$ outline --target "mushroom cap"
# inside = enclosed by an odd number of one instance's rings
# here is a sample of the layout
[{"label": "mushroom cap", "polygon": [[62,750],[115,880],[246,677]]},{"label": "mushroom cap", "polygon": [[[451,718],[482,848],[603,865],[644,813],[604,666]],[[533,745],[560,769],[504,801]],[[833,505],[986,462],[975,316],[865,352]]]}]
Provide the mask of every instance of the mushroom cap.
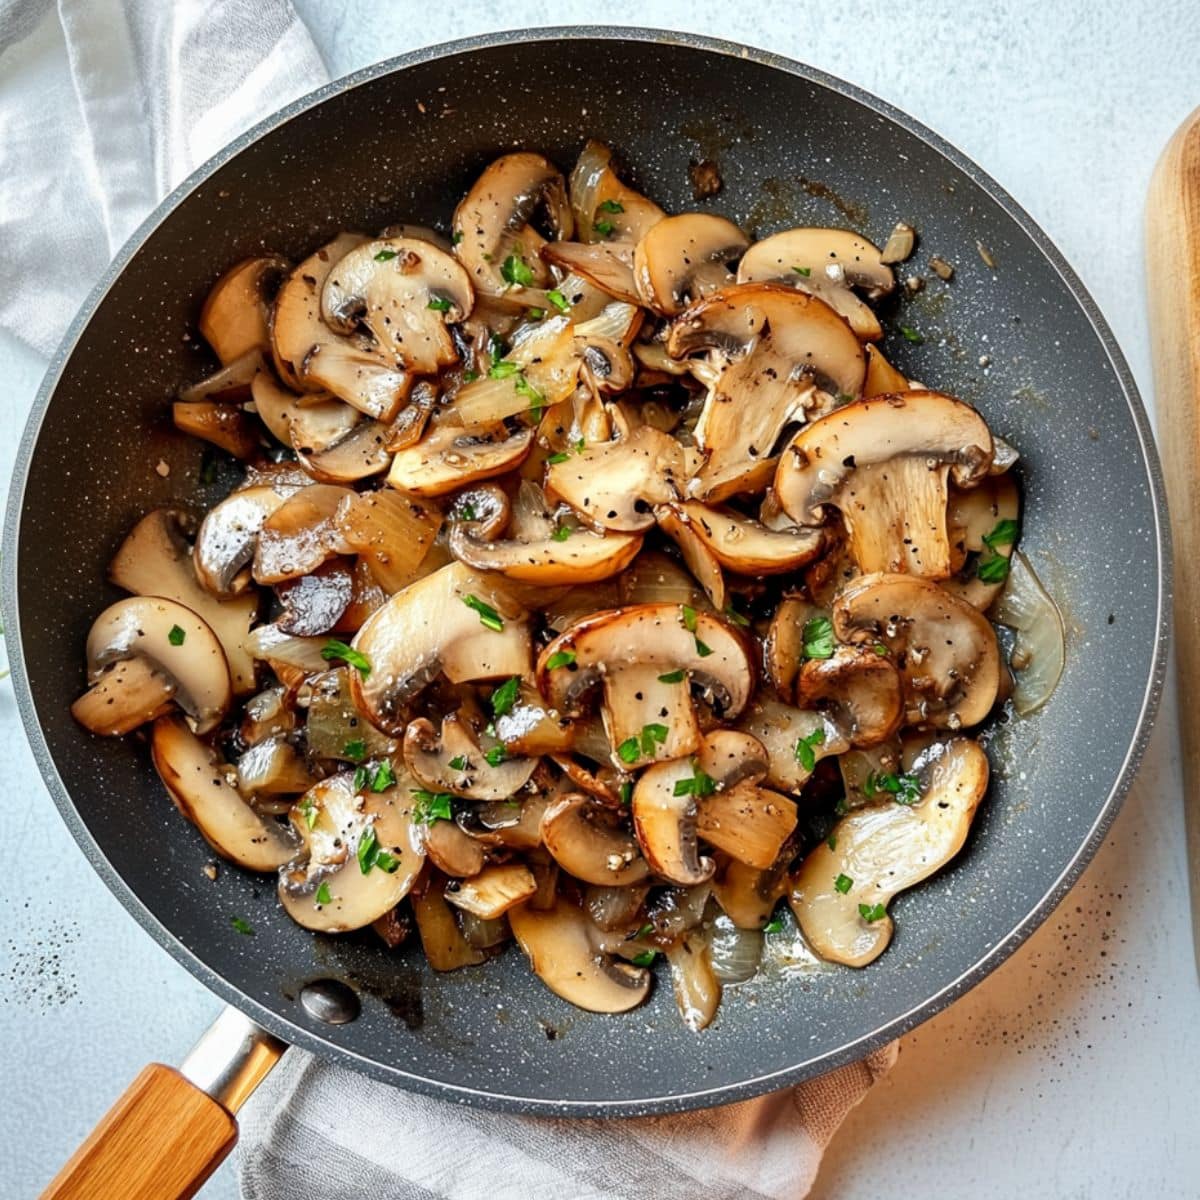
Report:
[{"label": "mushroom cap", "polygon": [[232,699],[231,677],[224,651],[214,632],[202,618],[178,602],[160,597],[136,596],[113,603],[96,618],[89,632],[86,647],[88,681],[95,686],[112,666],[135,658],[144,659],[156,673],[173,684],[173,699],[187,716],[188,724],[197,734],[212,731],[228,712]]},{"label": "mushroom cap", "polygon": [[197,577],[203,585],[216,596],[230,596],[245,592],[254,584],[250,568],[260,532],[269,517],[284,504],[295,489],[264,484],[241,489],[232,493],[208,510],[198,530],[193,549],[193,559]]},{"label": "mushroom cap", "polygon": [[917,576],[897,574],[873,574],[854,579],[835,601],[832,618],[835,635],[845,643],[885,644],[900,669],[906,707],[904,723],[954,729],[976,725],[990,713],[997,697],[1002,666],[994,627],[981,612],[933,582]]},{"label": "mushroom cap", "polygon": [[313,403],[303,403],[301,396],[281,385],[269,369],[256,373],[251,384],[251,394],[256,412],[271,434],[285,446],[290,446],[299,453],[316,454],[342,440],[363,418],[358,410],[338,399],[318,400]]},{"label": "mushroom cap", "polygon": [[570,793],[551,802],[542,815],[541,830],[542,842],[561,868],[576,878],[593,885],[623,887],[641,883],[649,874],[649,867],[642,856],[636,840],[619,822],[619,818],[611,807],[585,795]]},{"label": "mushroom cap", "polygon": [[628,567],[641,549],[642,539],[639,535],[610,532],[597,533],[564,525],[558,530],[567,534],[565,538],[553,535],[535,540],[484,541],[466,525],[455,522],[449,534],[449,549],[454,556],[477,570],[497,572],[517,581],[550,585],[577,585],[596,582],[612,577]]},{"label": "mushroom cap", "polygon": [[900,673],[889,657],[880,655],[873,645],[838,646],[830,658],[807,660],[800,670],[796,688],[796,703],[800,708],[829,707],[852,746],[867,747],[885,742],[899,728],[905,709]]},{"label": "mushroom cap", "polygon": [[394,358],[396,365],[413,374],[431,374],[457,361],[458,355],[447,326],[467,319],[475,298],[468,274],[453,255],[424,240],[396,237],[371,241],[348,252],[328,274],[321,293],[321,313],[326,324],[338,333],[352,333],[361,321],[370,329],[378,345]]},{"label": "mushroom cap", "polygon": [[423,787],[435,792],[444,792],[478,801],[506,800],[512,797],[527,784],[538,762],[536,758],[502,758],[495,766],[486,758],[475,733],[459,714],[451,714],[442,719],[440,735],[428,719],[418,718],[409,723],[404,733],[403,752],[406,767]]},{"label": "mushroom cap", "polygon": [[271,304],[282,277],[290,268],[286,259],[272,255],[241,260],[223,273],[209,292],[198,319],[198,329],[223,364],[230,364],[252,350],[267,350],[270,344],[269,321]]},{"label": "mushroom cap", "polygon": [[822,531],[809,527],[791,526],[776,530],[734,511],[713,508],[696,501],[683,501],[675,506],[681,519],[686,521],[722,567],[739,574],[751,576],[782,574],[801,568],[817,557],[824,547],[825,539]]},{"label": "mushroom cap", "polygon": [[468,430],[447,421],[428,430],[421,440],[393,455],[387,483],[399,490],[422,496],[437,496],[504,474],[520,465],[533,447],[534,429],[525,429],[510,435],[492,436],[477,430]]},{"label": "mushroom cap", "polygon": [[759,741],[767,755],[768,766],[766,778],[772,786],[798,794],[811,776],[811,769],[801,762],[797,752],[798,743],[803,739],[813,754],[814,765],[823,758],[841,754],[851,748],[840,728],[827,714],[818,711],[800,709],[768,697],[758,697],[749,705],[738,723],[739,730],[750,734]]},{"label": "mushroom cap", "polygon": [[633,270],[635,285],[642,302],[655,311],[665,315],[677,315],[690,303],[733,282],[736,274],[728,265],[740,258],[750,244],[749,239],[732,221],[712,213],[690,212],[664,218],[654,223],[642,236],[635,249]]},{"label": "mushroom cap", "polygon": [[477,875],[461,880],[451,880],[446,884],[443,894],[448,903],[465,912],[484,920],[497,920],[516,905],[523,903],[537,892],[537,882],[531,870],[521,862],[488,864]]},{"label": "mushroom cap", "polygon": [[[944,743],[935,743],[908,765],[920,784],[921,798],[913,805],[887,801],[854,811],[836,823],[831,838],[811,850],[794,877],[789,902],[805,939],[823,959],[861,968],[876,959],[889,945],[895,927],[890,914],[869,922],[858,908],[889,904],[892,897],[929,877],[958,853],[964,843],[975,812],[987,788],[989,769],[986,753],[971,739],[956,738]],[[834,886],[840,875],[852,881],[843,893]]]},{"label": "mushroom cap", "polygon": [[628,1011],[643,1002],[650,991],[651,975],[646,969],[614,960],[599,948],[600,931],[581,910],[561,897],[556,897],[552,907],[542,912],[525,903],[511,909],[508,915],[514,936],[529,960],[534,973],[556,994],[576,1006],[592,1012],[613,1013]]}]

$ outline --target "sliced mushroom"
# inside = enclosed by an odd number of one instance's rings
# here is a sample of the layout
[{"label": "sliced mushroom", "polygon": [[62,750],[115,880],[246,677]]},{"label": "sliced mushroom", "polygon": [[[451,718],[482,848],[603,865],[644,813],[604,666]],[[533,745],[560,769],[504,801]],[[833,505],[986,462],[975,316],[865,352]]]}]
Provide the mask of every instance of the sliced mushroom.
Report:
[{"label": "sliced mushroom", "polygon": [[751,244],[745,234],[729,220],[714,214],[694,212],[667,217],[655,222],[643,235],[637,244],[634,256],[634,282],[643,303],[658,313],[671,316],[679,314],[690,304],[734,282],[736,276],[733,266]]},{"label": "sliced mushroom", "polygon": [[[755,737],[766,750],[768,761],[767,781],[773,786],[788,792],[799,793],[807,782],[817,762],[823,758],[842,754],[851,747],[839,728],[827,715],[817,711],[799,709],[767,697],[760,697],[750,704],[738,724],[738,729]],[[800,750],[801,741],[807,749]]]},{"label": "sliced mushroom", "polygon": [[774,485],[784,510],[799,524],[820,524],[827,505],[840,510],[848,534],[851,553],[862,572],[902,571],[937,579],[950,575],[950,546],[946,522],[949,477],[962,488],[974,487],[987,476],[993,453],[992,437],[982,417],[965,403],[937,392],[912,391],[850,404],[812,423],[795,437],[781,458]]},{"label": "sliced mushroom", "polygon": [[529,453],[533,443],[534,431],[528,428],[508,436],[502,429],[493,435],[477,430],[470,431],[447,422],[431,428],[419,442],[394,454],[387,482],[399,490],[422,496],[438,496],[501,475],[517,467]]},{"label": "sliced mushroom", "polygon": [[448,521],[462,524],[478,539],[484,541],[494,541],[508,528],[512,513],[512,505],[507,493],[500,484],[484,483],[457,493],[452,500],[446,514]]},{"label": "sliced mushroom", "polygon": [[216,282],[207,297],[198,319],[198,330],[213,349],[222,364],[229,364],[251,350],[268,350],[270,345],[269,318],[272,303],[282,277],[289,269],[288,262],[276,255],[243,260],[227,270]]},{"label": "sliced mushroom", "polygon": [[788,699],[793,698],[796,678],[804,662],[804,628],[811,619],[829,615],[800,597],[787,595],[779,603],[772,617],[763,648],[766,673],[781,698]]},{"label": "sliced mushroom", "polygon": [[659,528],[678,545],[684,562],[692,574],[701,585],[712,606],[720,612],[726,609],[726,585],[721,563],[688,514],[677,504],[658,505],[653,511]]},{"label": "sliced mushroom", "polygon": [[[240,411],[232,407],[250,397],[255,379],[268,370],[262,350],[253,347],[209,376],[180,390],[179,399],[184,405],[184,411],[202,401],[216,402],[234,412]],[[196,432],[196,436],[205,437],[207,432],[201,429]],[[201,406],[196,411],[203,411]]]},{"label": "sliced mushroom", "polygon": [[389,427],[378,421],[361,421],[342,437],[312,452],[304,445],[295,446],[298,458],[305,472],[321,483],[346,484],[355,482],[380,474],[389,467],[391,459],[388,449]]},{"label": "sliced mushroom", "polygon": [[630,304],[641,304],[634,280],[634,244],[630,242],[579,242],[552,242],[541,250],[543,260],[565,271],[575,273],[608,295]]},{"label": "sliced mushroom", "polygon": [[862,393],[864,399],[903,392],[910,390],[911,386],[907,378],[887,361],[877,345],[869,345],[865,347],[867,363],[867,370]]},{"label": "sliced mushroom", "polygon": [[422,827],[422,842],[429,860],[449,877],[462,878],[478,875],[486,863],[486,848],[484,844],[464,831],[456,822],[442,819],[432,821]]},{"label": "sliced mushroom", "polygon": [[782,574],[798,569],[814,559],[824,547],[824,534],[811,528],[792,526],[776,530],[734,511],[714,509],[696,501],[684,501],[674,506],[681,520],[686,521],[722,567],[739,574],[751,576]]},{"label": "sliced mushroom", "polygon": [[958,738],[931,746],[908,765],[920,786],[920,801],[911,805],[891,801],[857,810],[838,821],[829,840],[812,850],[795,876],[789,901],[806,940],[823,959],[861,968],[879,957],[892,939],[895,924],[884,910],[895,894],[916,885],[946,864],[961,849],[988,781],[988,759],[983,750],[970,739]]},{"label": "sliced mushroom", "polygon": [[451,714],[442,719],[440,735],[428,719],[418,718],[409,723],[404,735],[403,752],[406,766],[423,787],[435,792],[444,792],[478,801],[504,800],[513,796],[525,786],[537,765],[537,758],[508,758],[501,742],[485,750],[481,747],[474,731],[459,714]]},{"label": "sliced mushroom", "polygon": [[613,168],[611,149],[591,139],[585,146],[570,175],[569,192],[577,233],[581,241],[633,247],[665,214],[655,203],[622,182]]},{"label": "sliced mushroom", "polygon": [[763,486],[776,445],[789,424],[808,421],[831,406],[833,397],[857,396],[866,371],[861,345],[842,319],[825,302],[804,293],[767,284],[743,284],[717,292],[689,308],[672,324],[666,348],[676,359],[700,350],[715,350],[720,371],[711,387],[694,433],[707,459],[688,488],[698,498],[716,502],[738,492]]},{"label": "sliced mushroom", "polygon": [[882,644],[837,647],[831,657],[806,661],[799,673],[796,690],[796,703],[801,708],[827,708],[853,747],[870,747],[885,741],[893,735],[899,726],[905,710],[900,674]]},{"label": "sliced mushroom", "polygon": [[1000,657],[994,628],[980,611],[929,580],[909,575],[872,574],[854,581],[833,604],[833,627],[840,641],[871,646],[879,642],[888,648],[899,667],[904,686],[905,724],[955,729],[975,725],[987,716],[996,700],[1000,679]]},{"label": "sliced mushroom", "polygon": [[640,883],[649,875],[649,868],[634,837],[619,822],[619,818],[612,808],[580,794],[566,794],[552,802],[542,815],[541,840],[560,867],[575,878],[594,885],[624,887]]},{"label": "sliced mushroom", "polygon": [[507,295],[515,285],[505,274],[505,264],[510,257],[518,257],[531,273],[534,287],[544,287],[551,277],[538,256],[544,240],[531,224],[539,208],[544,208],[547,224],[557,237],[569,239],[574,229],[563,176],[549,160],[534,153],[522,152],[503,156],[491,163],[456,209],[452,223],[455,251],[476,290],[491,296]]},{"label": "sliced mushroom", "polygon": [[1004,588],[1008,575],[1008,565],[1001,567],[997,560],[1010,560],[1015,548],[1017,525],[1020,513],[1020,496],[1015,481],[1007,474],[989,476],[980,486],[967,491],[951,490],[948,517],[952,559],[957,559],[955,575],[943,584],[945,589],[985,612]]},{"label": "sliced mushroom", "polygon": [[[453,683],[529,675],[531,664],[531,641],[523,611],[468,569],[456,563],[440,569],[400,591],[368,619],[354,639],[354,648],[367,659],[370,673],[352,672],[352,687],[356,706],[378,727],[398,734],[404,728],[404,708],[439,672]],[[483,625],[479,608],[482,604],[496,612],[499,630]]]},{"label": "sliced mushroom", "polygon": [[606,531],[599,534],[562,523],[549,536],[535,540],[485,541],[475,536],[469,527],[460,523],[450,528],[449,547],[454,556],[477,570],[496,571],[514,580],[551,585],[570,585],[592,583],[609,578],[621,572],[633,561],[642,545],[641,536]]},{"label": "sliced mushroom", "polygon": [[233,782],[237,776],[230,767],[222,762],[215,751],[193,734],[180,718],[171,715],[158,717],[152,729],[151,750],[153,762],[176,807],[194,824],[212,848],[223,857],[251,871],[268,872],[280,867],[294,856],[298,845],[285,828],[269,818],[263,818],[242,798]]},{"label": "sliced mushroom", "polygon": [[421,240],[396,237],[368,242],[348,252],[327,275],[321,295],[321,314],[326,324],[337,333],[352,334],[362,323],[400,368],[415,375],[429,375],[459,360],[448,326],[469,317],[475,298],[467,273],[451,254]]},{"label": "sliced mushroom", "polygon": [[172,407],[173,420],[177,429],[186,434],[207,441],[233,456],[244,460],[253,457],[259,450],[259,437],[256,425],[239,406],[221,401],[199,400],[195,401],[175,401]]},{"label": "sliced mushroom", "polygon": [[345,488],[323,484],[313,484],[294,493],[263,519],[254,548],[252,574],[259,584],[274,584],[309,574],[335,555],[353,552],[340,531],[338,517],[340,506],[349,494]]},{"label": "sliced mushroom", "polygon": [[604,690],[602,711],[609,740],[621,762],[627,765],[642,761],[681,757],[696,748],[698,733],[688,685],[696,686],[727,719],[735,719],[748,701],[754,678],[745,645],[737,633],[719,618],[678,605],[660,604],[633,606],[601,613],[569,628],[542,651],[538,664],[538,687],[551,705],[566,716],[581,716],[589,693],[601,682]]},{"label": "sliced mushroom", "polygon": [[[143,711],[148,719],[162,711],[165,700],[173,700],[186,715],[189,727],[197,733],[207,733],[217,726],[228,711],[232,700],[230,673],[222,646],[211,628],[195,613],[177,602],[157,597],[137,596],[116,602],[98,616],[88,634],[86,654],[90,691],[72,706],[73,715],[95,733],[128,733],[133,716]],[[119,669],[120,665],[139,659],[147,670]]]},{"label": "sliced mushroom", "polygon": [[893,271],[881,261],[879,249],[864,238],[848,230],[824,228],[795,228],[781,232],[756,243],[747,250],[738,268],[738,283],[765,282],[787,285],[819,297],[845,318],[860,340],[878,340],[884,332],[873,312],[853,291],[860,288],[873,300],[892,291],[895,285]]},{"label": "sliced mushroom", "polygon": [[478,875],[461,880],[452,880],[445,886],[444,897],[448,903],[475,916],[488,920],[497,919],[515,906],[529,899],[537,891],[537,883],[528,866],[520,863],[487,865]]},{"label": "sliced mushroom", "polygon": [[564,501],[595,526],[619,532],[633,533],[645,531],[655,523],[653,507],[679,498],[684,484],[684,459],[679,443],[669,435],[644,425],[621,440],[588,446],[563,461],[548,465],[546,481],[547,494]]},{"label": "sliced mushroom", "polygon": [[256,374],[250,387],[255,411],[269,431],[279,442],[306,454],[317,454],[346,437],[362,419],[362,413],[340,400],[330,399],[303,405],[300,396],[280,384],[271,372],[265,370]]},{"label": "sliced mushroom", "polygon": [[316,784],[291,810],[292,827],[304,844],[306,853],[280,870],[278,895],[290,917],[308,930],[331,933],[363,928],[391,910],[407,895],[425,863],[418,827],[413,819],[410,783],[406,778],[382,792],[355,789],[353,772],[342,772]]},{"label": "sliced mushroom", "polygon": [[243,593],[254,585],[250,565],[254,557],[259,535],[268,518],[280,508],[297,489],[267,485],[260,485],[235,491],[210,509],[199,527],[193,549],[193,560],[197,579],[215,596],[226,597]]},{"label": "sliced mushroom", "polygon": [[488,957],[483,950],[470,944],[464,936],[453,910],[446,902],[443,893],[446,881],[438,871],[431,870],[420,880],[411,893],[411,905],[425,956],[433,970],[443,972],[480,964]]},{"label": "sliced mushroom", "polygon": [[613,1013],[628,1011],[644,1001],[650,990],[650,973],[629,963],[615,961],[598,947],[600,932],[581,910],[560,897],[548,911],[537,911],[527,904],[515,907],[508,914],[514,936],[529,959],[534,973],[556,994],[576,1006],[592,1012]]}]

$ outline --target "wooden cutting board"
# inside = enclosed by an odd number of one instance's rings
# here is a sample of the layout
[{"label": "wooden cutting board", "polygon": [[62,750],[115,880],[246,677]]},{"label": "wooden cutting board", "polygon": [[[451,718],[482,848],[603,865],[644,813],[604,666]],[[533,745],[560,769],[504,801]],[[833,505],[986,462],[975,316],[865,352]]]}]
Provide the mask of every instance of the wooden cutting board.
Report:
[{"label": "wooden cutting board", "polygon": [[1174,619],[1193,932],[1200,971],[1200,111],[1195,110],[1169,141],[1156,167],[1149,189],[1146,216],[1147,282],[1155,384],[1158,439],[1167,485],[1174,549]]}]

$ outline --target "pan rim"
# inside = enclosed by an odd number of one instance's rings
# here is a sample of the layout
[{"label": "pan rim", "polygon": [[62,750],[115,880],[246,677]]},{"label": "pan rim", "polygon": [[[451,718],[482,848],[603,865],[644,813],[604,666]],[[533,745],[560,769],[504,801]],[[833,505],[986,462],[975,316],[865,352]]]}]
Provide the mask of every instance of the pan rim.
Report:
[{"label": "pan rim", "polygon": [[[963,152],[903,110],[836,76],[769,51],[709,36],[630,26],[551,26],[483,34],[424,47],[370,66],[326,84],[252,126],[186,178],[148,215],[114,258],[81,307],[48,364],[18,447],[4,523],[2,599],[14,690],[26,736],[40,772],[65,824],[105,885],[151,937],[206,987],[285,1041],[390,1084],[452,1102],[526,1114],[625,1117],[685,1111],[743,1100],[820,1075],[857,1059],[937,1014],[1004,962],[1054,910],[1094,856],[1123,803],[1147,748],[1165,682],[1170,619],[1172,553],[1163,478],[1148,415],[1128,364],[1097,304],[1055,245],[1013,197]],[[441,1081],[368,1058],[286,1018],[236,988],[193,953],[142,902],[106,858],[76,808],[46,744],[25,667],[17,588],[19,529],[31,463],[45,417],[64,370],[82,334],[131,259],[185,198],[248,146],[325,101],[392,73],[469,52],[515,43],[600,40],[676,46],[754,62],[839,93],[922,140],[986,193],[1017,226],[1055,271],[1095,332],[1132,417],[1153,511],[1157,593],[1153,654],[1130,745],[1101,808],[1076,852],[1025,917],[965,971],[923,1001],[872,1030],[821,1055],[735,1083],[633,1100],[557,1100],[487,1091]]]}]

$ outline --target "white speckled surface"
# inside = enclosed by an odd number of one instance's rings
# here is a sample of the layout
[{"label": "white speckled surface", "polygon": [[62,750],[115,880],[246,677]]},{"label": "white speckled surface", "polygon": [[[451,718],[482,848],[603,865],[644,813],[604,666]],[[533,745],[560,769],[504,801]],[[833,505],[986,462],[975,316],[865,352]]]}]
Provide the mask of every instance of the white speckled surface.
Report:
[{"label": "white speckled surface", "polygon": [[[842,1199],[921,1194],[1040,1198],[1200,1195],[1200,1139],[1196,1138],[1194,1067],[1200,1060],[1200,993],[1191,952],[1173,697],[1169,696],[1140,779],[1097,860],[1048,924],[987,982],[906,1040],[899,1067],[852,1118],[828,1156],[816,1194]],[[1191,3],[942,3],[917,6],[907,17],[895,6],[861,6],[850,23],[843,9],[812,3],[743,11],[707,0],[678,3],[470,2],[439,8],[371,0],[297,0],[336,75],[427,42],[512,26],[602,19],[695,30],[758,44],[844,76],[906,109],[960,146],[1013,193],[1063,248],[1111,322],[1148,400],[1150,377],[1141,277],[1141,209],[1151,167],[1162,143],[1200,98],[1194,72],[1200,34]],[[217,1004],[123,915],[70,842],[34,770],[7,693],[0,691],[0,754],[10,770],[4,835],[1,839],[0,1038],[5,1084],[0,1097],[0,1161],[6,1166],[4,1195],[31,1196],[122,1085],[149,1058],[176,1062]],[[14,343],[0,340],[0,416],[10,433],[0,446],[0,478],[7,478],[18,430],[40,378],[40,362]],[[204,1193],[227,1200],[236,1193],[227,1167]]]}]

